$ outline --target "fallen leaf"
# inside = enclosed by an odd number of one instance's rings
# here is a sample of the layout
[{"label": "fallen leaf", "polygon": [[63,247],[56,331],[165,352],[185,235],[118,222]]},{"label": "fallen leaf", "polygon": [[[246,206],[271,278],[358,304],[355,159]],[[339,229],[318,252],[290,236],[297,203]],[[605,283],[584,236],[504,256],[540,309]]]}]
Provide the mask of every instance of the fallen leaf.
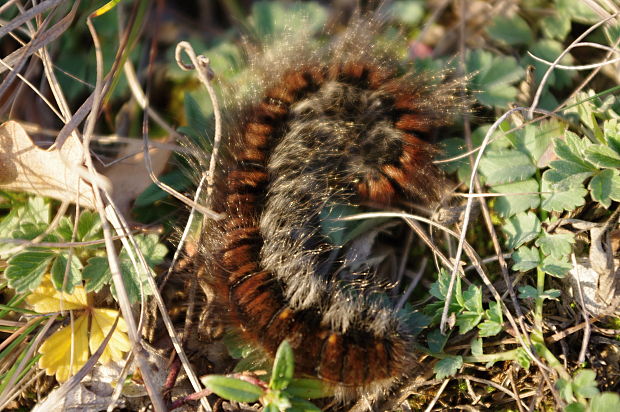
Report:
[{"label": "fallen leaf", "polygon": [[[140,139],[135,142],[127,145],[119,155],[118,158],[128,157],[104,171],[104,175],[112,182],[113,192],[112,196],[116,206],[124,216],[128,216],[134,200],[148,187],[153,183],[146,167],[144,159],[144,154],[142,150],[143,143]],[[163,171],[167,164],[171,154],[171,150],[157,148],[151,148],[149,151],[153,173],[157,176]]]},{"label": "fallen leaf", "polygon": [[[79,175],[88,175],[87,169],[82,165],[83,151],[81,142],[75,136],[69,136],[60,149],[45,150],[35,145],[21,125],[14,121],[9,121],[0,125],[0,189],[32,193],[37,195],[65,201],[77,202],[82,207],[94,209],[94,195],[91,185]],[[105,177],[97,175],[98,182],[106,187],[110,186],[109,182]]]}]

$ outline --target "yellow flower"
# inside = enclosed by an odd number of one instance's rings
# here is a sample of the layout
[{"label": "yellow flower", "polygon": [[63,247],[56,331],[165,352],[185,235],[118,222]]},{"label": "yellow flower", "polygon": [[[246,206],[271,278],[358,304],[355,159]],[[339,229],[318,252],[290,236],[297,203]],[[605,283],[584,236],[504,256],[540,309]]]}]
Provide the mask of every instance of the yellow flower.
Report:
[{"label": "yellow flower", "polygon": [[[90,298],[81,286],[75,287],[73,293],[69,294],[56,290],[52,284],[49,276],[45,276],[39,287],[26,298],[27,303],[32,306],[34,310],[40,313],[58,312],[62,310],[78,310],[82,312],[73,323],[62,328],[46,339],[38,351],[42,354],[38,364],[40,368],[45,369],[47,375],[55,375],[58,382],[63,382],[76,373],[86,362],[92,353],[96,351],[111,329],[118,315],[118,310],[99,308],[93,308]],[[106,363],[111,360],[118,361],[123,358],[123,354],[131,348],[130,342],[127,336],[127,326],[123,319],[119,318],[116,328],[102,354],[99,359],[99,363]]]}]

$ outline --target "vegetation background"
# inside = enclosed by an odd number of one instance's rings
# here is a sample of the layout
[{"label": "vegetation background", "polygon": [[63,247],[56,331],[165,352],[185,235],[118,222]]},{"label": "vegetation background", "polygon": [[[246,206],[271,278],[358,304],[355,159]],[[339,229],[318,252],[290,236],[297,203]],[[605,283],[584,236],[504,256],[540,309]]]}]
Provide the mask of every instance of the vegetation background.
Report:
[{"label": "vegetation background", "polygon": [[[365,410],[430,410],[434,409],[620,411],[620,321],[618,316],[620,161],[619,3],[609,0],[577,0],[284,1],[196,0],[180,2],[137,0],[103,1],[6,0],[0,6],[0,232],[0,409],[137,410],[151,404],[156,411],[177,408],[215,410]],[[454,183],[455,205],[439,214],[374,213],[365,220],[335,220],[331,214],[321,222],[334,243],[344,247],[374,241],[384,252],[367,256],[370,263],[390,268],[395,284],[394,305],[410,312],[426,374],[401,382],[394,392],[344,405],[332,403],[321,382],[295,378],[291,348],[283,344],[273,365],[257,362],[241,344],[229,341],[222,361],[233,373],[215,376],[189,348],[194,307],[184,285],[170,279],[170,269],[180,265],[172,228],[187,223],[191,230],[208,210],[191,200],[196,185],[188,176],[184,138],[213,148],[219,83],[236,85],[242,93],[249,77],[244,52],[293,31],[318,45],[327,41],[324,26],[338,33],[356,8],[379,11],[386,23],[376,42],[395,45],[402,60],[419,70],[449,70],[467,78],[472,107],[463,120],[437,137],[444,154],[438,162]],[[194,60],[195,70],[187,68],[193,53],[183,40],[210,61]],[[342,208],[337,216],[352,218],[358,211]],[[152,313],[159,313],[155,333],[149,320]]]}]

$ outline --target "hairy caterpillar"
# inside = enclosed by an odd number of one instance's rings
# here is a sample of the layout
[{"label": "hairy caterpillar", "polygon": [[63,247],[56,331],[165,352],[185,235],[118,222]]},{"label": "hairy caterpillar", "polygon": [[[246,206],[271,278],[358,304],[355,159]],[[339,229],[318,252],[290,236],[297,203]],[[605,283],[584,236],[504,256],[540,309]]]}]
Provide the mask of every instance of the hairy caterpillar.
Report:
[{"label": "hairy caterpillar", "polygon": [[381,285],[368,273],[349,273],[337,269],[347,262],[332,258],[335,247],[321,231],[320,212],[333,205],[370,203],[378,207],[397,204],[407,199],[427,203],[438,201],[445,190],[443,176],[432,162],[437,149],[423,138],[431,131],[449,123],[454,114],[460,111],[464,103],[458,97],[462,81],[438,82],[439,76],[409,72],[395,56],[372,42],[378,24],[362,19],[353,24],[333,42],[314,50],[297,41],[264,51],[253,63],[257,86],[251,99],[237,99],[232,89],[226,103],[225,148],[213,195],[214,209],[226,216],[222,221],[210,223],[205,229],[202,252],[206,267],[204,281],[214,290],[218,306],[223,309],[226,323],[263,352],[272,357],[281,341],[288,338],[295,352],[296,370],[331,382],[343,395],[384,388],[412,371],[417,357],[411,348],[412,337],[406,323],[385,298]]}]

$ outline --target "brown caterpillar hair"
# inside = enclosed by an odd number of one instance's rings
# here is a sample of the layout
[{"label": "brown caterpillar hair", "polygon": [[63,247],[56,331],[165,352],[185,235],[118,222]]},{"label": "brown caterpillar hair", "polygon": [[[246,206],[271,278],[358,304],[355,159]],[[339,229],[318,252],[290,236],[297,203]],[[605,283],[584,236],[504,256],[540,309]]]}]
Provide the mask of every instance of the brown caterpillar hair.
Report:
[{"label": "brown caterpillar hair", "polygon": [[284,339],[289,340],[295,352],[296,371],[330,381],[341,394],[356,394],[390,386],[395,380],[411,373],[417,361],[412,349],[412,337],[405,321],[386,300],[381,285],[373,285],[372,276],[366,274],[366,282],[344,276],[329,256],[336,248],[320,230],[320,212],[334,204],[359,204],[394,205],[406,199],[426,203],[438,201],[445,189],[443,176],[432,162],[437,149],[423,139],[430,131],[447,124],[462,108],[462,81],[440,81],[441,75],[410,73],[393,55],[372,43],[378,24],[360,19],[329,45],[315,50],[291,40],[263,52],[251,62],[258,84],[251,99],[238,99],[232,89],[226,99],[225,149],[213,197],[214,209],[226,216],[222,221],[210,223],[205,230],[202,253],[207,268],[205,281],[213,288],[227,324],[270,357]]}]

